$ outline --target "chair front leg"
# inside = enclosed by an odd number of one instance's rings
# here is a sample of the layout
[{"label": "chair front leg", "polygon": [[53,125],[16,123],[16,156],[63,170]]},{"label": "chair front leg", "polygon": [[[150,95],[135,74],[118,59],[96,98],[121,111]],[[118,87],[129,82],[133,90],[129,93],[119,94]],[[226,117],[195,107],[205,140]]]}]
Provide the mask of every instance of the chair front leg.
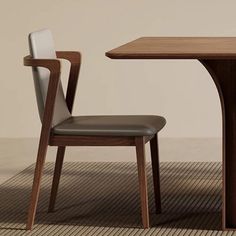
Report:
[{"label": "chair front leg", "polygon": [[32,229],[34,221],[37,205],[39,194],[42,173],[45,161],[48,144],[51,130],[52,122],[53,117],[58,85],[60,80],[60,61],[55,59],[35,59],[30,56],[24,57],[24,65],[28,66],[37,67],[43,67],[47,68],[50,72],[49,82],[47,92],[46,100],[44,110],[42,125],[39,145],[36,164],[32,189],[30,206],[29,208],[27,224],[26,229]]},{"label": "chair front leg", "polygon": [[67,148],[63,146],[59,146],[57,152],[57,154],[55,166],[53,180],[52,184],[50,200],[48,212],[52,212],[54,211],[57,194],[60,180],[61,172],[62,169],[65,152],[65,148]]},{"label": "chair front leg", "polygon": [[136,137],[135,140],[136,149],[137,159],[138,172],[139,184],[140,194],[141,202],[142,218],[143,228],[149,228],[149,219],[148,200],[147,181],[146,173],[146,169],[145,150],[145,141],[144,137]]},{"label": "chair front leg", "polygon": [[43,170],[44,165],[47,151],[48,144],[44,139],[43,141],[42,135],[40,139],[38,151],[36,164],[35,168],[33,184],[32,188],[30,204],[28,212],[28,216],[26,228],[27,230],[31,230],[34,223],[37,206],[39,196],[40,186]]},{"label": "chair front leg", "polygon": [[155,202],[156,210],[156,214],[161,213],[161,198],[160,183],[159,158],[158,142],[158,138],[157,133],[150,141],[151,156],[152,166],[153,178],[154,190]]}]

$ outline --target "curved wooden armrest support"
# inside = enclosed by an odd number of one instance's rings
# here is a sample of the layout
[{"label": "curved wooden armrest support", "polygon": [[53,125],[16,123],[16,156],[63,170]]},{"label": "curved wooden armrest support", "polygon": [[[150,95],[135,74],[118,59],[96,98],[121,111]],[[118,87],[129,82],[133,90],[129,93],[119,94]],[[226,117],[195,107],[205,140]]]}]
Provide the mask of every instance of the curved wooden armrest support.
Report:
[{"label": "curved wooden armrest support", "polygon": [[26,56],[25,58],[24,56],[24,65],[27,66],[38,67],[42,67],[47,68],[50,72],[49,82],[48,87],[45,106],[44,111],[42,126],[41,137],[47,141],[48,142],[51,127],[54,110],[55,102],[57,91],[58,86],[60,79],[60,61],[57,59],[35,59],[30,56]]},{"label": "curved wooden armrest support", "polygon": [[57,59],[37,59],[31,58],[33,57],[29,55],[25,57],[24,58],[24,65],[26,66],[39,67],[43,67],[49,69],[51,73],[60,73],[60,61]]},{"label": "curved wooden armrest support", "polygon": [[67,60],[71,63],[69,79],[68,80],[67,91],[66,96],[66,100],[69,111],[72,112],[76,90],[78,79],[80,69],[81,61],[81,56],[80,52],[72,51],[57,51],[56,53],[57,57],[63,59]]}]

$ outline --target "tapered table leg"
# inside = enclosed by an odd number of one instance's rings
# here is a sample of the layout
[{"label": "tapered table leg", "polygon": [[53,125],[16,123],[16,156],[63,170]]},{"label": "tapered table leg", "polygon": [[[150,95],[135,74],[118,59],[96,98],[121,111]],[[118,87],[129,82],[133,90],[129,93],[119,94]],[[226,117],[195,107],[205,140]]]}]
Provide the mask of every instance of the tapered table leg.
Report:
[{"label": "tapered table leg", "polygon": [[211,75],[215,83],[219,93],[221,102],[222,109],[223,125],[223,190],[222,223],[223,230],[232,228],[236,229],[236,60],[202,60],[201,62],[205,67]]}]

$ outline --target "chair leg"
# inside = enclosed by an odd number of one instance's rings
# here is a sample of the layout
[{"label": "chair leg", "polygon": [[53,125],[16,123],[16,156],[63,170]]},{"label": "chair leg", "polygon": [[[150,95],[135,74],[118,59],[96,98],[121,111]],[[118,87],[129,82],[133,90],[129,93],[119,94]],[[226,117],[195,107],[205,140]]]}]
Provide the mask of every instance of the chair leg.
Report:
[{"label": "chair leg", "polygon": [[146,172],[146,168],[145,163],[146,165],[145,154],[145,142],[144,137],[136,137],[135,140],[136,149],[137,159],[138,172],[139,184],[140,193],[141,201],[142,218],[143,228],[149,228],[149,218],[148,201],[147,182]]},{"label": "chair leg", "polygon": [[47,150],[48,145],[46,141],[41,138],[40,141],[38,151],[36,164],[35,168],[33,184],[32,188],[30,206],[29,205],[28,215],[26,229],[29,230],[31,230],[34,223],[35,216],[36,212],[37,205],[39,196],[40,186],[43,170],[44,165],[46,156]]},{"label": "chair leg", "polygon": [[55,207],[55,205],[58,189],[61,173],[62,168],[63,164],[64,156],[65,152],[65,148],[64,146],[60,146],[59,148],[58,146],[56,161],[55,166],[53,179],[51,191],[49,207],[48,212],[53,212]]},{"label": "chair leg", "polygon": [[160,182],[159,164],[159,159],[158,142],[158,138],[157,133],[150,141],[151,157],[152,163],[153,181],[154,187],[154,191],[156,210],[156,214],[161,213],[161,199]]}]

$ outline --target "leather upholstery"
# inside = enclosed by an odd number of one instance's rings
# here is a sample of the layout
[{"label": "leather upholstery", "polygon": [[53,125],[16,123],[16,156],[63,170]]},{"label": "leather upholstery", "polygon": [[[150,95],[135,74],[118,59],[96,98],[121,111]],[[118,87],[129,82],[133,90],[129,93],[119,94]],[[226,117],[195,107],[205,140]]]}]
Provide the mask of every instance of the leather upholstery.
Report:
[{"label": "leather upholstery", "polygon": [[82,135],[105,136],[148,136],[153,135],[163,128],[166,122],[164,118],[160,116],[147,116],[142,115],[138,116],[85,116],[71,117],[54,127],[53,130],[54,134],[65,135]]},{"label": "leather upholstery", "polygon": [[[72,117],[68,109],[62,87],[61,83],[60,81],[55,104],[54,113],[52,125],[54,134],[63,135],[82,135],[105,136],[148,136],[153,135],[163,128],[166,122],[164,118],[159,116],[84,116]],[[34,58],[49,59],[55,59],[56,57],[52,35],[49,30],[42,30],[40,31],[30,33],[29,38],[29,43],[31,55]],[[46,99],[50,73],[46,68],[38,67],[33,68],[33,74],[36,94],[39,113],[40,115],[41,121],[43,120],[44,106]]]},{"label": "leather upholstery", "polygon": [[[56,53],[54,48],[54,44],[51,32],[46,29],[39,31],[33,32],[29,34],[29,44],[31,56],[34,58],[49,59],[47,58],[56,59]],[[43,120],[44,107],[46,100],[47,90],[49,81],[49,77],[50,73],[46,68],[36,67],[38,68],[33,68],[33,75],[36,94],[38,108],[41,121]],[[57,95],[55,103],[54,114],[52,124],[54,126],[66,119],[70,117],[71,115],[66,104],[65,97],[63,91],[61,81],[58,87]]]}]

